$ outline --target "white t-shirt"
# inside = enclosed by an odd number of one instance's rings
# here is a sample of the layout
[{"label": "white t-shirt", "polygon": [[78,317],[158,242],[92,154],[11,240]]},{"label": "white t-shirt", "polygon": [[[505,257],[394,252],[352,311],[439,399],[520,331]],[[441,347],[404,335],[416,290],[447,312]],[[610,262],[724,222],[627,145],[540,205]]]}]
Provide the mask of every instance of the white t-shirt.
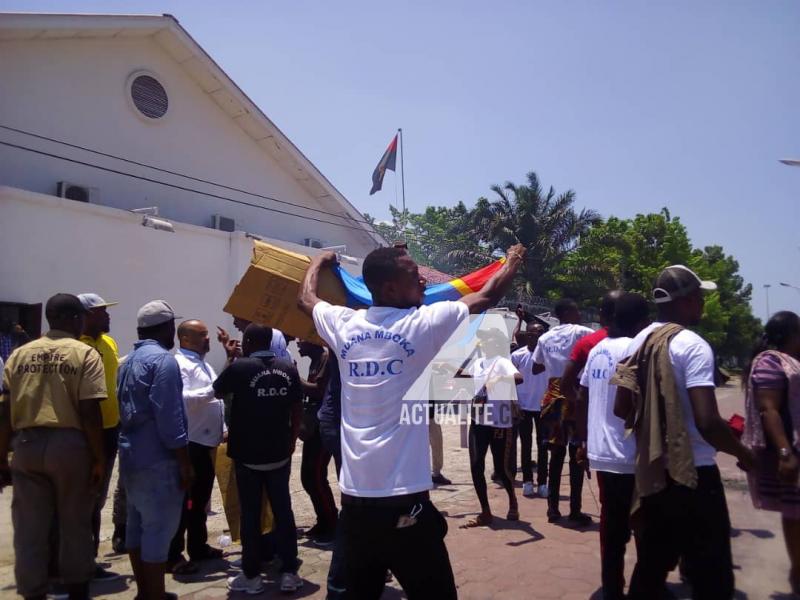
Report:
[{"label": "white t-shirt", "polygon": [[562,377],[572,349],[576,342],[586,335],[593,333],[592,329],[576,324],[562,324],[552,328],[540,336],[533,355],[534,362],[545,365],[548,378]]},{"label": "white t-shirt", "polygon": [[[371,307],[361,311],[320,302],[313,308],[313,318],[318,334],[331,348],[338,361],[341,377],[341,443],[342,461],[339,488],[346,494],[364,497],[386,497],[414,493],[431,488],[429,445],[426,398],[415,401],[403,400],[410,388],[428,369],[432,360],[451,335],[470,315],[467,306],[460,302],[445,301],[417,308]],[[418,388],[428,391],[427,383]]]},{"label": "white t-shirt", "polygon": [[504,429],[511,428],[513,424],[512,409],[512,402],[517,401],[516,386],[514,377],[518,372],[510,359],[500,356],[478,359],[470,366],[470,371],[473,376],[475,393],[478,394],[485,385],[488,400],[482,404],[473,406],[473,413],[476,423]]},{"label": "white t-shirt", "polygon": [[[695,467],[715,465],[716,450],[702,438],[697,429],[687,389],[698,387],[715,387],[714,376],[715,363],[712,349],[704,339],[692,331],[685,329],[671,339],[669,347],[670,358],[692,447]],[[640,332],[629,344],[625,357],[633,355],[643,343],[650,332],[666,323],[656,321]]]},{"label": "white t-shirt", "polygon": [[616,370],[616,365],[626,354],[632,338],[624,337],[603,339],[590,352],[580,380],[580,385],[588,389],[588,425],[587,454],[592,468],[599,471],[623,474],[631,474],[635,472],[636,441],[634,435],[625,436],[624,421],[613,414],[617,386],[608,383]]},{"label": "white t-shirt", "polygon": [[523,383],[516,388],[519,405],[522,410],[531,411],[540,411],[542,399],[547,389],[548,377],[547,370],[535,376],[531,371],[534,363],[534,352],[528,350],[527,346],[523,346],[511,354],[511,360],[513,364],[523,377]]}]

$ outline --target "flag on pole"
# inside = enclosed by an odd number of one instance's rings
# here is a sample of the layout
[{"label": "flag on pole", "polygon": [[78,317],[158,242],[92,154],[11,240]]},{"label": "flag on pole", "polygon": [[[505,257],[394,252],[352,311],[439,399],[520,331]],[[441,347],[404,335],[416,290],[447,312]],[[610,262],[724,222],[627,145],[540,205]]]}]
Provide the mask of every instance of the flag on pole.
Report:
[{"label": "flag on pole", "polygon": [[372,175],[372,187],[370,191],[370,196],[382,189],[382,183],[386,169],[396,172],[397,145],[398,139],[397,133],[390,143],[374,171]]}]

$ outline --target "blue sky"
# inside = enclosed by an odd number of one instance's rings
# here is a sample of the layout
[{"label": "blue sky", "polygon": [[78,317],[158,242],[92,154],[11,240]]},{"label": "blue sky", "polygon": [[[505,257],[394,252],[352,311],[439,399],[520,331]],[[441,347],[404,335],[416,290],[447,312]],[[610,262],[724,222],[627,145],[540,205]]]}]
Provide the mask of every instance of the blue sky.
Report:
[{"label": "blue sky", "polygon": [[800,286],[800,169],[779,165],[778,157],[800,157],[800,86],[796,68],[800,57],[800,4],[792,1],[674,1],[667,3],[608,1],[518,2],[451,1],[390,3],[373,1],[165,2],[0,1],[1,10],[84,12],[171,13],[266,113],[360,210],[385,218],[395,197],[394,175],[387,174],[383,192],[369,197],[371,172],[398,126],[405,130],[406,202],[415,211],[429,204],[472,203],[494,183],[521,182],[528,171],[535,170],[546,185],[576,190],[578,206],[621,217],[668,208],[686,224],[695,245],[720,244],[739,260],[744,277],[754,285],[754,310],[762,319],[766,310],[763,284],[771,283],[770,308],[800,311],[800,291],[778,287],[780,280]]}]

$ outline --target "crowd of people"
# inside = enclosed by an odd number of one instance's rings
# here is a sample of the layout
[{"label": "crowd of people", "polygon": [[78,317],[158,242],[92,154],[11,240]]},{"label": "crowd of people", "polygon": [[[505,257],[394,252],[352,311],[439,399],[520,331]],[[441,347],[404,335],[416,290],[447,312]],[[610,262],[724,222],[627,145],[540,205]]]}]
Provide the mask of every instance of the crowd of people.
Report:
[{"label": "crowd of people", "polygon": [[[298,354],[311,362],[304,378],[287,350],[287,338],[277,329],[235,318],[241,341],[219,327],[216,334],[228,357],[219,374],[206,360],[212,337],[204,322],[181,317],[163,300],[148,301],[137,313],[138,340],[122,360],[110,334],[109,303],[96,293],[53,295],[45,306],[49,332],[6,353],[0,409],[0,486],[13,485],[12,515],[17,592],[25,598],[42,598],[56,590],[75,600],[89,597],[89,582],[118,577],[98,564],[101,517],[117,458],[119,477],[113,496],[114,550],[128,552],[140,600],[167,599],[165,573],[192,574],[201,561],[222,559],[223,551],[209,544],[206,518],[215,479],[215,453],[222,445],[233,464],[242,550],[241,572],[227,581],[230,591],[260,594],[264,562],[278,557],[281,592],[300,590],[298,539],[289,482],[297,439],[303,440],[300,477],[317,519],[305,534],[314,544],[333,548],[327,584],[328,598],[379,599],[388,578],[394,576],[409,598],[457,598],[457,588],[445,540],[448,522],[431,502],[430,488],[444,484],[442,434],[429,397],[409,398],[408,393],[455,331],[473,314],[483,313],[503,299],[526,255],[523,246],[509,248],[504,266],[481,289],[457,300],[422,305],[425,280],[404,247],[379,248],[366,256],[362,273],[374,303],[362,310],[332,305],[317,296],[319,273],[336,264],[336,255],[328,251],[312,259],[296,303],[311,319],[325,346],[297,339]],[[519,309],[512,347],[496,330],[479,334],[480,353],[451,376],[473,380],[468,437],[470,471],[479,509],[466,528],[492,525],[485,469],[486,453],[493,453],[493,477],[508,494],[507,521],[521,518],[514,483],[520,465],[523,496],[545,498],[548,522],[561,521],[560,486],[564,461],[569,463],[569,510],[565,520],[575,527],[588,527],[593,519],[582,511],[582,490],[589,467],[596,473],[600,492],[601,587],[605,599],[662,597],[668,573],[679,566],[696,598],[731,598],[735,594],[729,518],[716,452],[732,454],[747,474],[756,507],[782,512],[793,590],[800,593],[800,462],[800,317],[784,311],[773,316],[744,376],[747,419],[742,441],[720,415],[715,396],[715,360],[710,345],[692,330],[703,314],[703,293],[716,287],[682,265],[665,268],[654,283],[650,302],[639,294],[612,290],[600,301],[598,331],[582,325],[578,303],[566,298],[555,304],[555,327]],[[627,591],[624,573],[625,548],[633,536],[638,557]],[[399,418],[402,403],[423,403],[428,419],[404,421]],[[339,509],[326,475],[333,459],[341,493]]]}]

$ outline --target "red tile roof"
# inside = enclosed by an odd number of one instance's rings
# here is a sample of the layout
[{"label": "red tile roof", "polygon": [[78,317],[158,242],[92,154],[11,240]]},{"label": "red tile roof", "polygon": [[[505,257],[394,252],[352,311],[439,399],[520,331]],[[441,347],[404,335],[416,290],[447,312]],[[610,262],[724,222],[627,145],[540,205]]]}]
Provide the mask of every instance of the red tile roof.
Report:
[{"label": "red tile roof", "polygon": [[426,279],[429,284],[439,284],[448,282],[456,278],[456,277],[442,272],[427,266],[419,265],[419,274]]}]

